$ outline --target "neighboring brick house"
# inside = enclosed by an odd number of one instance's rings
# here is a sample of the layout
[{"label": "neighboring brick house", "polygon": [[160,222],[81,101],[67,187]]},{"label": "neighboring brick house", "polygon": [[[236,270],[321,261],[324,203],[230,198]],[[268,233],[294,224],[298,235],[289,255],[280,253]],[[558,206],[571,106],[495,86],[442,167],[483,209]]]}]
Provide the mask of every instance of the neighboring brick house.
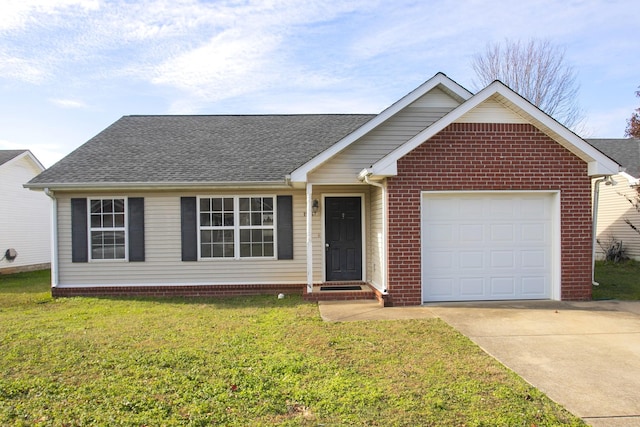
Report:
[{"label": "neighboring brick house", "polygon": [[389,305],[414,305],[435,301],[532,299],[590,299],[592,283],[591,178],[617,174],[619,165],[498,81],[474,95],[440,72],[378,115],[161,116],[125,116],[27,185],[34,190],[47,189],[55,198],[53,211],[56,223],[53,280],[53,295],[125,294],[134,295],[230,295],[283,292],[304,294],[308,300],[375,297]]},{"label": "neighboring brick house", "polygon": [[0,274],[4,274],[49,268],[51,256],[51,219],[51,201],[45,194],[33,192],[24,188],[23,184],[36,176],[45,169],[29,150],[0,150]]}]

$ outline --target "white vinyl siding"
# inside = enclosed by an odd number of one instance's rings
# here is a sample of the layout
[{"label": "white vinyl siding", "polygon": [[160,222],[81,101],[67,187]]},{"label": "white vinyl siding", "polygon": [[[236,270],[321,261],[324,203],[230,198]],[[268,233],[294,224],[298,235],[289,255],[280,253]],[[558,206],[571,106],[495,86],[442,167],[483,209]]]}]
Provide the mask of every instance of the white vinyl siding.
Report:
[{"label": "white vinyl siding", "polygon": [[18,255],[14,261],[0,260],[0,269],[31,266],[50,263],[51,257],[51,199],[42,192],[26,189],[22,186],[42,171],[28,155],[21,155],[16,158],[0,165],[0,259],[4,256],[5,251],[10,248],[14,248]]},{"label": "white vinyl siding", "polygon": [[495,98],[489,98],[455,121],[455,123],[529,123],[528,121],[501,103]]},{"label": "white vinyl siding", "polygon": [[381,188],[377,187],[371,187],[370,217],[370,224],[371,224],[369,236],[370,260],[369,276],[373,284],[380,288],[384,282],[383,274],[384,270],[383,265],[384,260],[383,255],[384,246],[383,219],[383,193]]},{"label": "white vinyl siding", "polygon": [[[306,283],[305,191],[295,191],[293,196],[294,244],[294,260],[256,259],[221,259],[214,262],[181,262],[181,228],[180,197],[196,197],[197,193],[131,193],[128,197],[144,197],[145,209],[145,262],[119,264],[116,270],[111,263],[71,263],[71,197],[91,197],[96,195],[90,194],[58,195],[58,209],[59,285],[99,285],[172,284],[176,285],[201,284],[227,284]],[[290,195],[290,192],[275,192],[274,196],[281,195]],[[235,191],[227,196],[243,195],[242,192]],[[252,192],[245,195],[250,196],[256,193]]]},{"label": "white vinyl siding", "polygon": [[435,88],[399,112],[384,123],[354,143],[310,174],[309,180],[314,183],[334,184],[339,183],[358,183],[357,174],[364,168],[368,167],[445,115],[460,104],[438,88]]},{"label": "white vinyl siding", "polygon": [[613,178],[617,183],[615,186],[600,184],[600,189],[596,236],[600,243],[596,245],[596,254],[599,259],[603,259],[604,254],[600,245],[607,246],[612,240],[621,241],[625,250],[626,255],[640,261],[640,235],[629,226],[624,220],[628,218],[636,227],[640,228],[640,215],[626,198],[627,197],[632,199],[638,196],[637,190],[629,186],[629,183],[625,177],[621,175],[614,175]]}]

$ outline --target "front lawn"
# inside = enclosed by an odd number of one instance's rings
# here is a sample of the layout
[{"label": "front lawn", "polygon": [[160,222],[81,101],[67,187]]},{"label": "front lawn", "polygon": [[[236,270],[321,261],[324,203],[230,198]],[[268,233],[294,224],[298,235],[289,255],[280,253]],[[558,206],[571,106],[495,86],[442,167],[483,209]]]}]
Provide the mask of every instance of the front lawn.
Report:
[{"label": "front lawn", "polygon": [[640,300],[640,262],[630,260],[622,262],[616,263],[611,262],[597,261],[595,271],[595,279],[600,285],[593,288],[593,299],[598,300],[608,299],[631,300]]},{"label": "front lawn", "polygon": [[58,426],[67,425],[141,426],[180,425],[200,426],[341,425],[376,426],[516,426],[585,425],[479,349],[476,345],[439,319],[400,321],[325,323],[320,319],[317,306],[292,296],[279,301],[275,296],[225,299],[173,299],[169,300],[76,298],[52,299],[48,296],[48,271],[0,277],[0,425]]}]

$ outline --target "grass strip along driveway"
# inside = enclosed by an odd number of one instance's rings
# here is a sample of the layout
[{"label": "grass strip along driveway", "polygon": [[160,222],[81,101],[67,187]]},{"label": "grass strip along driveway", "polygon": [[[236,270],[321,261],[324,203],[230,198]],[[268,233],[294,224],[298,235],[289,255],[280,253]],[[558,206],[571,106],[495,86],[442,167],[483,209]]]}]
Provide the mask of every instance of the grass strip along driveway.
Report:
[{"label": "grass strip along driveway", "polygon": [[225,299],[150,299],[50,298],[48,287],[48,271],[0,277],[0,425],[94,425],[293,426],[299,425],[418,426],[521,426],[584,425],[580,421],[480,350],[477,346],[439,319],[400,321],[325,323],[320,319],[317,306],[292,296],[279,301],[275,296]]}]

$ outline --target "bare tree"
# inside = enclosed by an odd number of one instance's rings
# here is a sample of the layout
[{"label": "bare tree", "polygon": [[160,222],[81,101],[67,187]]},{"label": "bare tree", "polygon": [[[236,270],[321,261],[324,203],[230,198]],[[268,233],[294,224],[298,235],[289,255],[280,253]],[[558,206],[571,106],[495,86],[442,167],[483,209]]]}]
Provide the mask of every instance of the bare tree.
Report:
[{"label": "bare tree", "polygon": [[484,52],[473,56],[472,66],[478,80],[475,84],[483,87],[498,79],[545,112],[569,128],[575,129],[583,119],[584,115],[578,104],[577,94],[579,90],[579,85],[576,80],[577,76],[573,68],[565,62],[565,51],[553,45],[547,40],[540,40],[532,39],[526,42],[506,40],[502,43],[489,44]]}]

